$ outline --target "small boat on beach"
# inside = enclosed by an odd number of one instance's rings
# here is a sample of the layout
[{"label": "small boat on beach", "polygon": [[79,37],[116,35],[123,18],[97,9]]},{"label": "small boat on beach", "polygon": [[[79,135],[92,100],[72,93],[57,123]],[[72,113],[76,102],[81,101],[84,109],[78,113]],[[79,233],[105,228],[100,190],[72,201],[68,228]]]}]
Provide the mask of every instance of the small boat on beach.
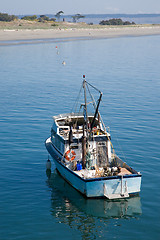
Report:
[{"label": "small boat on beach", "polygon": [[[64,113],[53,117],[53,124],[51,128],[51,136],[45,141],[45,145],[49,153],[53,159],[57,170],[62,177],[73,187],[88,198],[100,198],[116,199],[127,198],[140,192],[142,175],[138,172],[129,166],[122,160],[116,154],[111,141],[110,129],[105,127],[99,111],[99,107],[102,97],[102,92],[86,81],[85,76],[83,76],[83,82],[80,90],[79,97],[83,89],[84,95],[84,102],[80,104],[78,112],[77,110],[77,106],[79,102],[79,98],[77,99],[75,111],[70,113]],[[96,102],[90,89],[92,89],[99,95]],[[93,105],[93,112],[87,111],[90,109],[90,105]],[[90,102],[88,102],[88,95],[90,98]]]}]

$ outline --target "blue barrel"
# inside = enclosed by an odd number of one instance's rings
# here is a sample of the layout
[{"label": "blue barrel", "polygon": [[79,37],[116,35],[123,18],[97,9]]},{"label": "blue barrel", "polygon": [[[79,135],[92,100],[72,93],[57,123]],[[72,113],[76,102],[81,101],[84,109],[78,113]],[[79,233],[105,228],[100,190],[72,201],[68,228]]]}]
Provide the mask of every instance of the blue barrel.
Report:
[{"label": "blue barrel", "polygon": [[77,171],[83,170],[82,169],[82,164],[81,163],[77,163]]}]

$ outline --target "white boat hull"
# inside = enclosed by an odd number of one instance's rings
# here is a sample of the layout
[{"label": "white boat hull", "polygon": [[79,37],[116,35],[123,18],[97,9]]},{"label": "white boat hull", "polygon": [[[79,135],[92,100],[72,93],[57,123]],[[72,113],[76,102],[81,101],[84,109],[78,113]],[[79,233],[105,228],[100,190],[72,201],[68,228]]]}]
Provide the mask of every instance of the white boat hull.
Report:
[{"label": "white boat hull", "polygon": [[49,137],[46,141],[46,147],[53,159],[57,169],[61,176],[72,186],[88,198],[91,198],[106,197],[109,199],[124,198],[128,197],[133,194],[136,194],[140,192],[141,180],[141,174],[134,174],[123,176],[114,176],[95,178],[91,178],[85,179],[81,177],[71,170],[69,169],[60,161],[62,157],[62,154],[53,146],[50,138]]}]

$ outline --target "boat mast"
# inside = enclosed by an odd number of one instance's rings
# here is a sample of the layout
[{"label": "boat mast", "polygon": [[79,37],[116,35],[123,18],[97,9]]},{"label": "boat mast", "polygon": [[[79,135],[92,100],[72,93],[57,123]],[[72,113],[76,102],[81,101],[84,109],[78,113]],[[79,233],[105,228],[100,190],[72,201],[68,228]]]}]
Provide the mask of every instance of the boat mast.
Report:
[{"label": "boat mast", "polygon": [[83,75],[84,80],[83,81],[84,95],[85,104],[84,107],[84,118],[85,122],[86,136],[88,139],[88,116],[87,107],[87,103],[86,88],[86,84],[85,75]]},{"label": "boat mast", "polygon": [[86,166],[86,157],[88,150],[88,120],[87,105],[86,89],[86,84],[85,75],[83,75],[84,80],[83,80],[84,96],[85,103],[84,106],[84,119],[83,130],[82,145],[82,156],[83,168],[87,167]]}]

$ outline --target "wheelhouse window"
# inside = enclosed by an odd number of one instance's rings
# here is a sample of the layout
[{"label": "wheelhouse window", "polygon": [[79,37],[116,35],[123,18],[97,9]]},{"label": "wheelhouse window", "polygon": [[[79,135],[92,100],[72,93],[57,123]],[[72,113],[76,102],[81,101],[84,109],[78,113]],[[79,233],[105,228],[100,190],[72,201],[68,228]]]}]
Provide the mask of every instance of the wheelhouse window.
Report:
[{"label": "wheelhouse window", "polygon": [[64,151],[64,144],[61,140],[61,139],[52,128],[51,133],[51,138],[52,142],[56,147],[56,148],[62,152]]}]

